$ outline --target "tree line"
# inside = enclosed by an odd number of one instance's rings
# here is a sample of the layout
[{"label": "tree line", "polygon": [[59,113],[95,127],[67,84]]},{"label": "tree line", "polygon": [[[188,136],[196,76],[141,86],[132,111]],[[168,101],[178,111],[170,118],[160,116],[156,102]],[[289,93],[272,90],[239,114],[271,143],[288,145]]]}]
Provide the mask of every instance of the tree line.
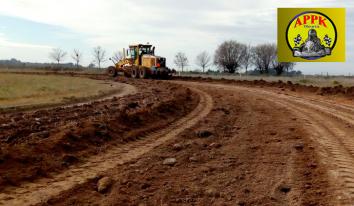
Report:
[{"label": "tree line", "polygon": [[[241,43],[233,40],[229,40],[224,42],[217,47],[213,57],[208,52],[204,51],[199,54],[195,57],[195,64],[199,66],[204,74],[209,67],[215,65],[219,71],[227,73],[239,73],[240,69],[245,69],[246,75],[252,65],[259,74],[267,74],[275,72],[277,75],[281,75],[285,71],[293,70],[295,63],[283,62],[277,62],[277,48],[276,44],[269,43],[252,46]],[[92,49],[92,63],[87,67],[92,68],[97,66],[100,70],[102,68],[102,64],[107,61],[107,53],[102,47],[98,46]],[[55,48],[50,52],[49,57],[60,67],[62,63],[69,54],[60,48]],[[175,55],[174,64],[179,67],[182,71],[189,65],[189,60],[184,52],[179,52]],[[82,62],[83,54],[79,49],[74,49],[70,55],[70,57],[73,61],[76,68],[83,67],[79,64]],[[123,58],[123,52],[115,52],[110,60],[117,62]]]},{"label": "tree line", "polygon": [[[214,64],[220,71],[230,73],[238,73],[240,68],[243,67],[245,70],[246,75],[250,66],[254,66],[257,71],[261,74],[268,74],[271,69],[275,70],[277,75],[281,75],[284,71],[288,71],[293,69],[296,63],[286,62],[278,62],[277,57],[277,48],[276,44],[269,43],[252,46],[248,45],[232,40],[226,41],[219,45],[214,54],[214,58],[212,58],[205,50],[196,56],[195,63],[197,65],[201,68],[203,73],[204,73],[207,68]],[[175,56],[174,62],[183,72],[185,67],[189,65],[189,61],[185,53],[179,51]]]},{"label": "tree line", "polygon": [[[92,63],[87,67],[95,67],[95,63],[100,70],[103,63],[107,61],[107,56],[106,52],[102,47],[98,46],[92,49],[92,57],[93,59]],[[59,48],[54,48],[50,53],[49,55],[50,59],[51,59],[56,62],[59,67],[61,63],[62,63],[68,54],[68,53],[63,50]],[[71,54],[70,56],[71,58],[74,62],[76,67],[78,68],[82,67],[80,65],[81,62],[83,57],[83,53],[78,49],[74,49]],[[112,59],[116,61],[118,61],[123,58],[123,54],[120,52],[116,52],[115,54],[114,52]]]}]

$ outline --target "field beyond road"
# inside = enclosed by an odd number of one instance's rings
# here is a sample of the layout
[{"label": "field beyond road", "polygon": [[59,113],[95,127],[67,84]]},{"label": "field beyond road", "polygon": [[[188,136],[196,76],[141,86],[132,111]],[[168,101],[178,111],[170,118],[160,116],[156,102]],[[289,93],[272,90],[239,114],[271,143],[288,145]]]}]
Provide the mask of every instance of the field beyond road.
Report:
[{"label": "field beyond road", "polygon": [[332,76],[310,75],[288,76],[282,76],[252,75],[219,73],[212,74],[186,73],[181,73],[180,76],[189,77],[197,77],[206,78],[219,79],[238,80],[240,81],[245,80],[250,81],[259,80],[263,80],[269,82],[276,82],[280,81],[287,82],[289,81],[295,84],[305,85],[310,86],[308,85],[323,87],[332,87],[336,86],[341,85],[345,87],[349,87],[354,86],[354,76]]},{"label": "field beyond road", "polygon": [[20,74],[0,73],[0,109],[12,107],[29,107],[37,105],[47,105],[67,103],[83,101],[85,100],[110,94],[118,90],[117,87],[113,87],[110,83],[106,83],[102,81],[85,78],[53,75],[38,75]]},{"label": "field beyond road", "polygon": [[[25,85],[62,83],[54,87],[78,89],[88,92],[92,82],[97,82],[89,78],[100,79],[98,85],[109,83],[120,88],[120,92],[98,101],[89,100],[86,104],[72,104],[62,107],[40,108],[0,113],[0,205],[201,205],[353,205],[354,199],[354,138],[354,89],[338,86],[328,89],[315,86],[306,86],[285,82],[211,80],[207,78],[183,78],[165,81],[119,77],[114,79],[101,75],[86,75],[87,80],[66,74],[69,79],[59,76],[39,75],[21,83]],[[7,81],[14,78],[12,85],[16,85],[21,77],[25,79],[31,76],[20,76],[5,77]]]}]

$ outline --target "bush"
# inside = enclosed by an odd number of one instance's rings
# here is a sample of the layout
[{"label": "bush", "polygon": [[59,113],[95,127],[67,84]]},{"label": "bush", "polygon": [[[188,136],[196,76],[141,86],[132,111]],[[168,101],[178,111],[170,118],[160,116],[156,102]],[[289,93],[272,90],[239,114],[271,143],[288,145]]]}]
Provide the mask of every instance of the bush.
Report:
[{"label": "bush", "polygon": [[335,80],[331,83],[333,83],[333,85],[339,85],[340,83],[341,82]]}]

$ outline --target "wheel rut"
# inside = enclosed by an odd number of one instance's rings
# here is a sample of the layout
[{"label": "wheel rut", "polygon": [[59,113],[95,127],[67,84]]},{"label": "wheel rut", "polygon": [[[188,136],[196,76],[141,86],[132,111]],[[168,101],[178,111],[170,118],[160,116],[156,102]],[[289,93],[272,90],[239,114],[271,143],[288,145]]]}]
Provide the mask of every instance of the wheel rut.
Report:
[{"label": "wheel rut", "polygon": [[143,137],[139,140],[122,146],[109,149],[104,154],[91,157],[81,165],[69,167],[69,169],[50,178],[45,178],[29,183],[25,183],[16,187],[10,187],[2,191],[0,195],[0,205],[34,205],[39,203],[43,203],[55,196],[59,195],[60,193],[73,188],[78,185],[83,184],[108,170],[125,163],[138,158],[161,144],[174,138],[183,131],[193,126],[209,114],[213,106],[213,101],[210,95],[200,90],[191,88],[191,90],[200,96],[200,101],[197,107],[192,112],[163,129]]},{"label": "wheel rut", "polygon": [[[302,122],[310,137],[316,144],[315,149],[321,157],[321,161],[326,167],[337,198],[335,201],[339,205],[354,205],[354,116],[354,107],[347,105],[336,104],[326,101],[307,97],[284,94],[274,91],[270,91],[263,89],[239,86],[218,84],[205,84],[205,85],[221,89],[246,92],[255,95],[259,98],[277,105],[291,111],[298,120]],[[189,85],[199,84],[201,83],[186,83]]]},{"label": "wheel rut", "polygon": [[304,98],[277,94],[272,92],[256,89],[247,89],[248,92],[252,92],[260,95],[260,97],[272,102],[292,111],[295,116],[305,123],[304,127],[308,132],[312,140],[317,143],[316,150],[321,156],[322,163],[326,165],[332,181],[331,181],[336,191],[337,197],[337,201],[339,205],[354,205],[354,133],[352,128],[354,127],[354,114],[351,108],[347,106],[344,108],[339,105],[331,105],[322,101],[309,100]]}]

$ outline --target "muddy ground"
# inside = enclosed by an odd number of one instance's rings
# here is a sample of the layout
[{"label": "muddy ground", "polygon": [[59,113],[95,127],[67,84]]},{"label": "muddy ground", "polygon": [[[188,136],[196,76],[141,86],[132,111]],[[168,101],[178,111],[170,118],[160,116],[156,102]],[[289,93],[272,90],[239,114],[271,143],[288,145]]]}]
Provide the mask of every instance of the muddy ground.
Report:
[{"label": "muddy ground", "polygon": [[65,108],[6,114],[0,115],[2,159],[0,163],[1,185],[0,204],[10,205],[351,205],[354,201],[354,168],[351,164],[354,160],[354,106],[349,93],[320,94],[321,89],[305,89],[289,83],[245,83],[203,80],[173,81],[132,80],[116,79],[138,88],[139,93],[110,100]]},{"label": "muddy ground", "polygon": [[[261,99],[237,92],[223,91],[215,92],[213,87],[203,89],[212,95],[215,105],[211,113],[201,122],[194,127],[183,132],[178,139],[170,141],[139,159],[108,171],[105,175],[114,178],[114,183],[111,189],[103,194],[97,192],[96,179],[62,194],[61,197],[50,200],[47,205],[167,205],[309,205],[314,203],[318,205],[327,205],[330,201],[331,195],[327,190],[329,186],[324,169],[318,166],[318,161],[313,149],[312,142],[305,138],[306,134],[301,130],[301,124],[287,112],[274,109],[273,105],[268,102],[260,103]],[[162,165],[165,158],[176,158],[177,162],[174,166]],[[210,131],[210,136],[199,136],[202,131]]]},{"label": "muddy ground", "polygon": [[85,157],[92,155],[98,155],[105,148],[112,144],[116,146],[134,140],[145,133],[165,126],[188,113],[194,108],[198,101],[198,97],[193,97],[189,89],[178,87],[167,83],[153,82],[146,83],[142,82],[136,82],[132,84],[139,89],[139,94],[102,101],[98,101],[74,107],[49,109],[27,112],[4,114],[0,116],[0,189],[10,185],[14,186],[19,185],[23,181],[33,181],[41,177],[47,177],[62,170],[74,164],[78,164],[85,161]]}]

